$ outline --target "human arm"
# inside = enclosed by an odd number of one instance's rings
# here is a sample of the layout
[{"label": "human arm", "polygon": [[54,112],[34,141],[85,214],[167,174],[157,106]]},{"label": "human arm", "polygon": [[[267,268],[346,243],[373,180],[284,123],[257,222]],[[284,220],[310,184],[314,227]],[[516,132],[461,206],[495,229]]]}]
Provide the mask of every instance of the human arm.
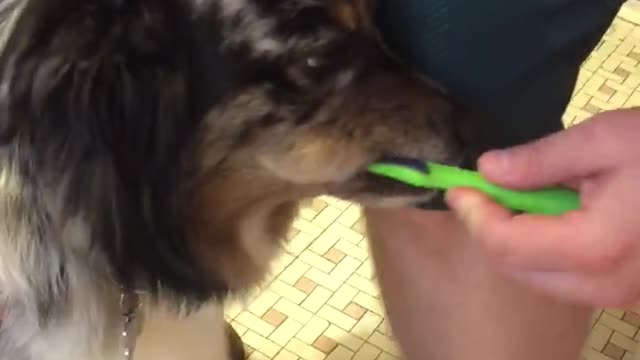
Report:
[{"label": "human arm", "polygon": [[631,305],[640,300],[640,224],[638,217],[640,210],[640,140],[640,109],[626,109],[599,114],[579,125],[524,145],[498,152],[490,152],[481,157],[478,163],[479,169],[487,178],[501,185],[514,188],[533,188],[559,184],[575,187],[581,193],[582,209],[556,217],[525,215],[514,215],[477,192],[465,189],[456,189],[448,193],[447,202],[464,222],[473,238],[481,242],[491,258],[503,272],[523,282],[565,299],[596,306],[620,306]]}]

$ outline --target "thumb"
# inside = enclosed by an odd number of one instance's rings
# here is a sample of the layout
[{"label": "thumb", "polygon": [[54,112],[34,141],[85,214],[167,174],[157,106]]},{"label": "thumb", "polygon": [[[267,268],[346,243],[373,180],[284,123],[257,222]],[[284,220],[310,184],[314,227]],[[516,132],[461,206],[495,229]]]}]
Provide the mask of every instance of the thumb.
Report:
[{"label": "thumb", "polygon": [[481,156],[478,163],[479,171],[491,181],[504,186],[515,188],[530,188],[541,187],[566,182],[581,177],[593,175],[611,166],[612,160],[615,160],[620,147],[607,124],[608,120],[602,121],[602,117],[593,119],[530,143],[503,150],[490,151]]}]

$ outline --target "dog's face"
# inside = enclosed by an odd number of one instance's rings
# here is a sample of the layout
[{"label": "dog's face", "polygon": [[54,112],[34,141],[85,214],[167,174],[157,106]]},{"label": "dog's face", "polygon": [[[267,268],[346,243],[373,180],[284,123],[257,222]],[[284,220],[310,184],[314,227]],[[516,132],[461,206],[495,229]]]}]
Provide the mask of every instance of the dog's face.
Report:
[{"label": "dog's face", "polygon": [[272,242],[283,237],[301,198],[329,194],[371,206],[404,206],[429,199],[434,194],[367,175],[366,166],[383,158],[427,160],[449,163],[457,161],[462,154],[455,111],[443,96],[390,60],[376,41],[371,21],[372,2],[359,0],[27,0],[23,15],[17,21],[3,53],[0,95],[2,138],[21,146],[21,158],[29,163],[29,170],[45,186],[60,185],[64,211],[85,216],[95,237],[100,241],[123,282],[131,282],[143,272],[150,282],[204,298],[214,289],[242,289],[262,276]]}]

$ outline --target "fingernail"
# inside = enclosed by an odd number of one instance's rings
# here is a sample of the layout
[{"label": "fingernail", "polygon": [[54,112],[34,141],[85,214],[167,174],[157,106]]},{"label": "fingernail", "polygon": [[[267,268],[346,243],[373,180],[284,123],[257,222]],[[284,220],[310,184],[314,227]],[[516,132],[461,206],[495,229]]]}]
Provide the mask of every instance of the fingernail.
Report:
[{"label": "fingernail", "polygon": [[509,173],[509,155],[507,151],[501,150],[496,150],[485,153],[479,160],[479,167],[484,171],[496,175],[505,175]]},{"label": "fingernail", "polygon": [[462,191],[451,191],[447,193],[447,201],[460,220],[466,227],[470,228],[477,224],[480,213],[479,208],[480,199],[473,194],[465,193]]}]

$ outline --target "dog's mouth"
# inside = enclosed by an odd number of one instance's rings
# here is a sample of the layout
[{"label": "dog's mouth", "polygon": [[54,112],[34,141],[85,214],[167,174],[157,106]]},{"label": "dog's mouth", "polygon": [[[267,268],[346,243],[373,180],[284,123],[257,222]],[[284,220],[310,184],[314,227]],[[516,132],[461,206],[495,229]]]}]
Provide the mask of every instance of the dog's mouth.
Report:
[{"label": "dog's mouth", "polygon": [[[367,170],[368,166],[373,164],[369,164],[360,170],[352,177],[346,181],[338,184],[331,185],[329,189],[330,195],[350,200],[360,201],[362,199],[391,199],[395,198],[402,199],[415,199],[419,201],[424,201],[433,197],[437,191],[421,187],[417,187],[379,175],[372,173]],[[384,156],[373,163],[381,163],[399,165],[412,168],[422,172],[428,171],[427,166],[424,160],[415,158],[396,156]]]}]

